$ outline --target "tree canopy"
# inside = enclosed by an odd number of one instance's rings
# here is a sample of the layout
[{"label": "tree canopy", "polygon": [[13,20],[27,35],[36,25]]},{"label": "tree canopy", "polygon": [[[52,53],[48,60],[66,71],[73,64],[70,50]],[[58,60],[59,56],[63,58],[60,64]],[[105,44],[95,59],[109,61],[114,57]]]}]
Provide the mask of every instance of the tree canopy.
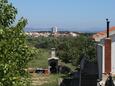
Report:
[{"label": "tree canopy", "polygon": [[96,47],[95,43],[92,39],[91,40],[89,36],[80,35],[79,37],[55,37],[57,38],[53,37],[42,37],[34,38],[28,37],[28,41],[30,46],[33,46],[37,48],[41,48],[50,50],[52,48],[56,48],[56,52],[57,56],[61,59],[60,60],[66,63],[70,63],[76,66],[78,66],[80,63],[81,59],[85,57],[86,59],[87,57],[87,60],[91,62],[95,62],[96,60]]},{"label": "tree canopy", "polygon": [[17,12],[16,8],[11,4],[9,4],[7,0],[0,0],[0,86],[27,86],[30,84],[28,83],[27,82],[27,74],[24,70],[25,67],[26,69],[26,66],[29,60],[31,59],[34,52],[35,51],[31,48],[27,46],[25,38],[26,38],[25,33],[24,35],[23,29],[26,25],[27,24],[27,20],[23,18],[21,18],[15,26],[12,26],[13,22],[14,23]]},{"label": "tree canopy", "polygon": [[8,0],[0,0],[0,24],[6,27],[11,25],[11,23],[12,25],[15,20],[17,12],[16,8],[11,4],[8,3]]}]

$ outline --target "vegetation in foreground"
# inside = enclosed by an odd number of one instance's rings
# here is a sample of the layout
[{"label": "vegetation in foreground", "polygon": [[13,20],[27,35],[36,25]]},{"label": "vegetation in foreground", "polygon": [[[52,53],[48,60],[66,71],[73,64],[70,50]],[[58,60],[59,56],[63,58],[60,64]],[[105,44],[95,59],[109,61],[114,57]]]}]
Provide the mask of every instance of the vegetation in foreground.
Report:
[{"label": "vegetation in foreground", "polygon": [[11,26],[13,25],[16,17],[17,11],[15,7],[11,4],[9,4],[7,0],[0,0],[0,86],[29,86],[29,84],[30,84],[28,79],[28,75],[24,70],[28,62],[29,62],[33,55],[34,51],[34,49],[27,46],[26,39],[25,39],[26,37],[23,31],[23,29],[26,25],[27,24],[27,20],[23,18],[20,19],[15,26]]}]

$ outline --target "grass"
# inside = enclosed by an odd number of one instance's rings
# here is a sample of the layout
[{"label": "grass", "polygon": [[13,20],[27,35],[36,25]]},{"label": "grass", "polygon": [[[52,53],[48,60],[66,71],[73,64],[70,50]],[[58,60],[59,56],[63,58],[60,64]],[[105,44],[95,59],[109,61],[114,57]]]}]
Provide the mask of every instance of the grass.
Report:
[{"label": "grass", "polygon": [[[50,56],[50,51],[43,49],[38,49],[38,53],[36,57],[31,61],[28,63],[28,67],[37,68],[48,68],[48,59]],[[76,67],[69,63],[67,64],[59,61],[60,64],[61,62],[61,64],[66,66],[70,68],[72,69],[70,70],[75,70]]]},{"label": "grass", "polygon": [[58,86],[58,80],[60,76],[57,74],[46,75],[32,74],[32,82],[31,86]]},{"label": "grass", "polygon": [[37,68],[48,68],[48,58],[50,55],[49,51],[48,50],[40,49],[39,50],[37,55],[34,59],[33,57],[33,60],[28,63],[28,67]]},{"label": "grass", "polygon": [[[32,78],[32,82],[31,86],[58,86],[58,80],[60,76],[57,74],[48,74],[50,75],[37,74],[33,73],[32,76],[31,80]],[[48,50],[40,49],[39,48],[38,56],[33,59],[33,60],[28,63],[28,67],[37,68],[48,68],[48,57],[50,56],[50,52]]]},{"label": "grass", "polygon": [[58,86],[58,81],[59,77],[57,73],[55,76],[55,73],[54,75],[50,75],[48,79],[48,83],[46,83],[40,86]]},{"label": "grass", "polygon": [[[36,73],[32,74],[32,82],[31,86],[58,86],[58,82],[59,78],[63,75],[55,74],[44,75],[42,74],[34,74]],[[48,50],[42,49],[38,49],[38,53],[36,57],[34,59],[28,63],[28,67],[33,68],[48,68],[48,57],[50,57],[50,52]],[[62,66],[63,65],[67,66],[73,70],[76,68],[70,64],[66,64],[62,62]]]}]

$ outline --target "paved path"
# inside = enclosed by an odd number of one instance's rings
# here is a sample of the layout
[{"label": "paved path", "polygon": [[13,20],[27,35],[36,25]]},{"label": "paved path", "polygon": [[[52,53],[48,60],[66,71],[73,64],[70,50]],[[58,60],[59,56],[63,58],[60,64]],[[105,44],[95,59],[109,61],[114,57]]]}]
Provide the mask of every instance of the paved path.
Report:
[{"label": "paved path", "polygon": [[39,75],[38,77],[38,74],[33,73],[32,76],[32,86],[40,86],[46,83],[48,83],[48,76],[44,75]]}]

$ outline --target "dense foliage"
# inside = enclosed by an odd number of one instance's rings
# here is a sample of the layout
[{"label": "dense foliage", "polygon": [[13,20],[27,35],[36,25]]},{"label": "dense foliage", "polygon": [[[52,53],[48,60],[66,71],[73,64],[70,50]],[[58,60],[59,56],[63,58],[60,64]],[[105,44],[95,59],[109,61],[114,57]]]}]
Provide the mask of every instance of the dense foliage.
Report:
[{"label": "dense foliage", "polygon": [[28,21],[22,18],[21,18],[15,26],[12,26],[14,20],[17,12],[15,8],[10,4],[9,4],[7,0],[0,0],[0,86],[27,86],[30,84],[27,81],[27,74],[24,70],[28,62],[31,58],[33,54],[34,50],[27,46],[25,39],[26,36],[25,35],[23,31],[23,28],[26,26],[27,22]]},{"label": "dense foliage", "polygon": [[55,37],[57,38],[53,37],[40,37],[36,38],[32,37],[28,37],[28,39],[27,39],[29,43],[30,46],[33,46],[37,48],[41,48],[50,50],[53,47],[57,48],[56,49],[57,56],[64,62],[67,63],[71,63],[76,66],[77,65],[79,65],[81,60],[83,57],[87,58],[88,61],[95,62],[96,57],[95,54],[96,56],[95,42],[93,40],[86,36],[82,35],[78,36],[80,37]]},{"label": "dense foliage", "polygon": [[15,19],[17,12],[16,8],[11,4],[8,3],[8,0],[0,0],[0,24],[6,27],[12,25],[10,24],[14,24],[12,23],[16,20]]}]

